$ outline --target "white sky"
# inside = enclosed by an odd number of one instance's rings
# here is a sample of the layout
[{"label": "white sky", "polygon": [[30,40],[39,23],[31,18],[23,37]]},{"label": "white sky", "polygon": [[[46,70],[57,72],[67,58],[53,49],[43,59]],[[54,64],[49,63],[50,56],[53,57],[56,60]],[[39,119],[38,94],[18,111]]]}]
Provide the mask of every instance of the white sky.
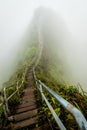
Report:
[{"label": "white sky", "polygon": [[11,49],[15,47],[15,45],[17,45],[20,40],[25,32],[26,32],[27,28],[29,28],[29,24],[33,16],[35,9],[40,6],[44,6],[50,8],[51,8],[62,17],[62,18],[65,22],[70,33],[78,41],[77,43],[77,47],[79,44],[79,48],[83,48],[83,51],[85,48],[85,52],[87,50],[84,46],[84,45],[87,46],[87,0],[0,0],[0,69],[2,69],[3,65],[4,62],[5,64],[5,60],[10,56],[10,53]]},{"label": "white sky", "polygon": [[22,33],[26,30],[33,15],[35,8],[36,8],[42,5],[53,9],[63,18],[67,25],[69,29],[69,31],[75,35],[79,36],[82,41],[85,37],[87,40],[86,36],[87,32],[87,0],[0,0],[0,45],[2,44],[3,46],[8,44],[9,42],[13,43],[12,42],[20,37]]}]

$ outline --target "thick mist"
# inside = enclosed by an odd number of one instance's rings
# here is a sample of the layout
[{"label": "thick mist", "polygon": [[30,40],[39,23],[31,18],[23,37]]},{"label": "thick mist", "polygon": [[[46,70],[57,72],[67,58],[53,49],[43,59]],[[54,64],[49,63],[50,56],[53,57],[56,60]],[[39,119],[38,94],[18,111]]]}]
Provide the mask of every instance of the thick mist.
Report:
[{"label": "thick mist", "polygon": [[[18,5],[17,6],[17,1],[13,1],[9,0],[8,1],[4,0],[2,1],[0,1],[0,89],[2,86],[2,84],[8,80],[16,70],[17,68],[18,62],[23,58],[22,51],[26,43],[27,39],[26,33],[28,33],[29,27],[29,25],[31,13],[28,12],[26,8],[26,3],[24,6],[22,3],[22,6],[19,1]],[[20,4],[21,6],[20,8]],[[26,37],[26,39],[24,38]]]},{"label": "thick mist", "polygon": [[62,72],[67,71],[67,81],[65,77],[65,79],[67,84],[71,84],[78,85],[76,84],[80,83],[85,91],[87,91],[86,87],[87,85],[86,79],[87,75],[87,66],[86,68],[87,62],[87,57],[86,59],[87,52],[87,48],[86,39],[82,40],[83,37],[79,37],[79,38],[72,34],[67,26],[67,25],[63,18],[52,10],[53,9],[49,9],[41,7],[37,9],[35,14],[36,18],[35,21],[37,21],[37,19],[40,19],[41,32],[40,32],[43,38],[42,37],[43,41],[44,44],[48,44],[48,48],[47,53],[51,55],[52,51],[55,59],[55,56],[58,61],[57,64],[59,63],[60,65],[59,61],[60,61],[63,68],[62,67]]},{"label": "thick mist", "polygon": [[[45,12],[43,11],[42,10],[44,18],[43,16],[41,23],[43,30],[42,34],[43,34],[47,33],[50,45],[52,46],[53,50],[53,52],[56,52],[60,58],[64,61],[63,64],[67,70],[69,77],[74,77],[72,78],[71,79],[73,84],[77,84],[79,82],[87,92],[86,86],[87,86],[87,57],[86,59],[87,53],[87,1],[85,0],[72,0],[74,1],[66,0],[60,0],[62,1],[54,0],[31,0],[33,1],[25,0],[13,0],[15,1],[9,0],[8,1],[4,0],[2,1],[0,1],[0,85],[9,79],[10,77],[16,69],[17,64],[18,62],[21,58],[21,51],[23,48],[25,44],[25,38],[23,41],[23,39],[29,30],[29,25],[32,19],[34,12],[40,5],[42,9],[42,6],[46,7]],[[43,36],[43,40],[46,41],[45,36]]]}]

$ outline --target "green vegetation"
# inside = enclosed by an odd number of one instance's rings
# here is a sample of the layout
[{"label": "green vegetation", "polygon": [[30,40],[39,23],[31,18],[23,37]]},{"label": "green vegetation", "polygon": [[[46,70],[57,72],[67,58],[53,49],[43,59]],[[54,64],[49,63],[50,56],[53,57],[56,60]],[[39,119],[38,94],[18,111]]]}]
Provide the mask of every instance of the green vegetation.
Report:
[{"label": "green vegetation", "polygon": [[[85,92],[83,90],[80,84],[79,84],[76,86],[71,85],[67,85],[65,81],[64,80],[65,74],[64,76],[64,71],[62,67],[61,65],[60,67],[60,61],[59,64],[57,64],[59,63],[54,61],[56,60],[52,58],[52,54],[50,59],[49,55],[49,53],[48,55],[45,51],[47,50],[43,50],[42,58],[40,60],[39,64],[36,69],[36,74],[38,78],[39,79],[43,82],[49,87],[57,93],[68,101],[76,107],[82,112],[86,119],[87,119],[87,96]],[[78,128],[76,124],[75,120],[72,116],[72,115],[67,112],[57,101],[44,90],[46,96],[48,100],[51,104],[58,115],[68,130],[77,130]],[[47,115],[49,120],[50,120],[53,125],[53,128],[58,129],[58,128],[50,112],[45,103],[44,102],[42,112],[44,109],[45,114]],[[58,74],[60,75],[57,75]]]},{"label": "green vegetation", "polygon": [[[71,83],[70,79],[72,79],[72,75],[70,78],[68,75],[68,69],[66,69],[66,67],[63,63],[65,62],[62,62],[64,57],[63,53],[62,56],[62,60],[61,58],[60,51],[57,53],[56,54],[57,50],[53,50],[53,46],[51,45],[46,41],[45,42],[49,44],[44,44],[44,48],[43,51],[42,56],[37,67],[36,68],[36,74],[38,78],[53,90],[68,101],[80,110],[84,115],[87,120],[87,98],[86,94],[79,83],[78,86],[68,85],[66,84],[70,82]],[[38,52],[38,37],[36,32],[32,31],[31,33],[30,40],[28,40],[26,44],[21,53],[22,56],[18,63],[16,72],[14,73],[8,81],[3,84],[3,88],[4,87],[12,86],[6,90],[7,96],[8,98],[16,89],[17,81],[19,86],[22,84],[22,86],[20,89],[20,95],[22,95],[25,85],[26,87],[27,82],[26,80],[27,70],[29,67],[30,66],[34,64],[33,60],[37,54]],[[44,90],[46,96],[49,101],[53,107],[55,111],[61,119],[63,123],[64,123],[68,130],[76,130],[78,129],[75,121],[73,117],[51,96]],[[47,115],[48,119],[53,126],[53,128],[58,129],[58,127],[55,122],[50,112],[45,103],[43,103],[43,107],[41,111],[42,113],[44,110],[46,117]],[[13,109],[12,111],[12,106],[15,106],[13,107],[14,109],[16,105],[20,103],[18,92],[17,95],[16,93],[10,101],[9,99],[9,110],[11,107],[11,112],[15,111]],[[1,125],[4,118],[3,114],[3,110],[4,109],[0,108],[0,123]],[[22,83],[23,78],[24,76],[24,80],[23,85]],[[38,127],[38,124],[35,126]]]},{"label": "green vegetation", "polygon": [[[33,60],[37,54],[38,49],[38,45],[37,43],[38,41],[36,39],[36,34],[33,35],[31,32],[31,36],[30,40],[27,40],[25,47],[22,49],[21,56],[22,54],[21,59],[20,58],[18,64],[16,64],[17,68],[17,69],[13,75],[12,75],[8,81],[3,84],[3,87],[7,87],[6,92],[6,96],[8,97],[14,92],[15,92],[17,84],[19,88],[21,85],[21,89],[20,87],[19,92],[20,96],[22,96],[24,88],[25,86],[26,88],[27,83],[26,79],[27,73],[29,66],[32,66],[34,64],[34,60]],[[12,113],[16,112],[15,111],[16,106],[20,103],[20,99],[18,93],[17,93],[8,101],[10,112]],[[5,118],[4,116],[4,112],[2,108],[0,108],[0,128],[1,126],[2,125]],[[18,62],[18,58],[17,56],[17,60]],[[23,80],[23,84],[22,82]]]}]

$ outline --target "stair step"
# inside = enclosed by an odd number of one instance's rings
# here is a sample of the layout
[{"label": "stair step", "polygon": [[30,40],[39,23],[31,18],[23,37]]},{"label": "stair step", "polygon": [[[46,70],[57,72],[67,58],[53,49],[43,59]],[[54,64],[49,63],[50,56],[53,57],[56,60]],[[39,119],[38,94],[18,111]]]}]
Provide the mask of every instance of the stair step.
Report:
[{"label": "stair step", "polygon": [[14,124],[14,128],[15,130],[18,129],[32,125],[36,124],[37,122],[38,124],[38,118],[39,120],[38,116],[32,118],[19,122],[18,122]]},{"label": "stair step", "polygon": [[[36,110],[29,111],[22,113],[11,116],[12,118],[13,116],[13,120],[16,122],[21,121],[26,119],[31,118],[37,115],[38,109],[34,109]],[[10,117],[9,116],[9,118],[10,118]]]},{"label": "stair step", "polygon": [[[26,100],[27,98],[27,100],[34,99],[35,99],[35,96],[34,95],[30,95],[29,97],[29,95],[25,95],[22,99],[22,100]],[[29,99],[29,98],[30,98],[31,99]]]},{"label": "stair step", "polygon": [[32,106],[36,104],[36,101],[32,101],[34,102],[27,102],[19,105],[18,108],[18,109],[26,107],[28,107]]},{"label": "stair step", "polygon": [[35,97],[34,99],[28,99],[22,100],[22,104],[20,105],[24,104],[23,105],[26,103],[28,103],[32,102],[36,103]]},{"label": "stair step", "polygon": [[32,110],[36,109],[37,106],[35,105],[31,105],[33,106],[30,106],[22,108],[17,109],[16,113],[20,113]]},{"label": "stair step", "polygon": [[34,92],[35,90],[31,87],[27,87],[24,91],[25,94]]}]

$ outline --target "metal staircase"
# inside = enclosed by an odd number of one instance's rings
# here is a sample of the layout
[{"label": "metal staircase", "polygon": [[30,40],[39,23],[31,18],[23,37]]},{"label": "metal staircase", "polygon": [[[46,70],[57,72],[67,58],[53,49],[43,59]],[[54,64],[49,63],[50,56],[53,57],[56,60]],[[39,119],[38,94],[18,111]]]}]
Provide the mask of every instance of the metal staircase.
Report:
[{"label": "metal staircase", "polygon": [[[17,84],[16,89],[16,91],[9,96],[10,97],[6,98],[6,89],[8,88],[4,88],[2,94],[3,92],[3,95],[1,94],[3,101],[0,105],[0,107],[3,107],[5,116],[8,121],[10,121],[10,125],[7,126],[2,128],[2,130],[6,129],[10,129],[14,130],[18,129],[19,130],[42,130],[50,128],[48,129],[52,130],[53,129],[50,125],[43,113],[38,114],[42,106],[38,105],[38,103],[36,99],[37,93],[35,86],[34,88],[35,84],[36,84],[38,91],[40,91],[42,98],[42,102],[44,101],[47,105],[52,114],[53,118],[54,116],[55,121],[60,129],[62,130],[66,130],[65,126],[64,125],[58,116],[49,102],[44,94],[44,92],[43,88],[52,96],[70,113],[72,114],[72,115],[75,119],[79,129],[82,130],[87,130],[87,122],[85,118],[81,112],[75,107],[63,98],[60,96],[39,80],[37,78],[35,74],[34,68],[30,68],[29,73],[28,71],[27,81],[28,83],[25,89],[24,90],[24,94],[21,99],[21,104],[17,106],[15,114],[13,115],[10,114],[10,117],[9,115],[9,111],[10,113],[8,101],[9,100],[13,97],[13,95],[17,93],[19,96],[20,90],[20,89],[22,86],[23,85],[19,86]],[[22,77],[24,77],[23,79],[24,81],[25,76]]]}]

